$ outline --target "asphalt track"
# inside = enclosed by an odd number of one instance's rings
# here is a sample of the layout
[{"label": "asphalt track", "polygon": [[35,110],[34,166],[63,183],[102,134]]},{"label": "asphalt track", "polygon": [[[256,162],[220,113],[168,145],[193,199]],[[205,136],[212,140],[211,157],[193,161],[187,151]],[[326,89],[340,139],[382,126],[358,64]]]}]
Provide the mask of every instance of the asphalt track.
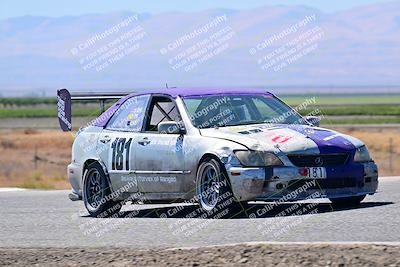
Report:
[{"label": "asphalt track", "polygon": [[276,216],[281,212],[294,204],[282,204],[276,210],[268,212],[257,218],[251,219],[246,216],[264,207],[264,203],[252,204],[246,214],[242,213],[232,219],[190,219],[184,218],[196,208],[192,206],[180,207],[178,213],[166,218],[159,218],[159,215],[172,210],[175,205],[130,205],[125,208],[126,214],[131,214],[131,218],[94,219],[86,215],[82,202],[71,202],[67,196],[68,191],[49,191],[0,189],[0,247],[125,247],[141,249],[188,247],[196,247],[248,242],[395,242],[400,243],[400,178],[381,178],[378,193],[367,197],[360,207],[348,209],[333,209],[328,200],[309,201],[301,206],[306,208],[308,204],[317,202],[314,206],[318,212],[314,214],[291,216]]}]

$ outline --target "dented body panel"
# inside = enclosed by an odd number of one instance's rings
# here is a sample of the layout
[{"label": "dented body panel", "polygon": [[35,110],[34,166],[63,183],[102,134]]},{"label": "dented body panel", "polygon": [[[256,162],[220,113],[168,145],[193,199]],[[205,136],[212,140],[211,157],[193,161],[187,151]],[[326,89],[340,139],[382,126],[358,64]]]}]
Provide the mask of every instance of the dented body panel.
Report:
[{"label": "dented body panel", "polygon": [[[182,98],[178,92],[173,93],[161,92],[172,98],[179,112],[185,132],[178,134],[164,134],[156,132],[135,132],[117,131],[107,128],[107,123],[90,125],[78,133],[73,145],[72,161],[68,168],[68,175],[72,188],[72,199],[76,200],[82,198],[82,187],[85,176],[85,169],[91,162],[99,162],[107,175],[112,191],[123,189],[124,193],[117,196],[121,200],[137,193],[136,197],[143,200],[166,201],[185,201],[194,197],[198,167],[203,158],[212,157],[218,160],[229,178],[234,196],[240,201],[263,200],[279,200],[292,201],[310,198],[327,197],[331,198],[372,194],[376,192],[378,185],[378,172],[376,164],[372,160],[362,163],[354,162],[355,151],[364,144],[356,138],[323,128],[307,125],[255,124],[251,125],[198,129],[193,125]],[[282,163],[282,166],[245,167],[236,157],[234,152],[239,150],[264,151],[274,153]],[[337,166],[324,166],[323,178],[309,178],[305,174],[312,166],[300,166],[298,162],[308,157],[342,155],[347,154],[347,159]],[[115,168],[116,150],[123,159],[123,166]],[[118,145],[117,140],[124,140],[124,147],[113,147]],[[120,106],[132,95],[118,102]],[[331,162],[335,158],[328,158]],[[111,107],[117,110],[118,106]]]}]

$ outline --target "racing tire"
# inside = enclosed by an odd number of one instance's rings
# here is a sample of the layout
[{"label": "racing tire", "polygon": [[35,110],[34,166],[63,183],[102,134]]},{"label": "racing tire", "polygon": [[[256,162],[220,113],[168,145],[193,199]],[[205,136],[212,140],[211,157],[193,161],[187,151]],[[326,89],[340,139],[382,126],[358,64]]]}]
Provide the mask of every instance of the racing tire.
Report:
[{"label": "racing tire", "polygon": [[367,195],[363,195],[359,196],[348,197],[338,198],[330,198],[331,203],[332,201],[333,206],[342,207],[351,207],[360,205],[360,204],[364,199],[366,196]]},{"label": "racing tire", "polygon": [[118,202],[108,198],[111,192],[107,177],[101,165],[97,162],[96,162],[89,165],[86,171],[83,183],[83,198],[84,204],[90,216],[98,218],[104,218],[114,216],[118,214],[122,207],[122,202]]},{"label": "racing tire", "polygon": [[230,181],[225,169],[220,162],[213,158],[207,158],[199,164],[196,177],[196,195],[202,215],[211,218],[226,218],[245,211],[248,202],[239,202],[235,197],[232,191]]}]

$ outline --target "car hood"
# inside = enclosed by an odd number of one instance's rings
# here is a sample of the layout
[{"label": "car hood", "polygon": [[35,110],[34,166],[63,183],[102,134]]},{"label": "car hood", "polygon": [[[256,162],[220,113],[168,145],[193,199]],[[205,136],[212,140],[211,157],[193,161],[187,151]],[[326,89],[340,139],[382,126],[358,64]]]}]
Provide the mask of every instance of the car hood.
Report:
[{"label": "car hood", "polygon": [[244,145],[250,149],[257,150],[278,152],[280,151],[289,154],[326,154],[354,152],[356,148],[364,144],[356,138],[323,128],[304,125],[285,125],[255,124],[257,125],[236,126],[205,129],[201,129],[200,132],[204,136],[228,140]]}]

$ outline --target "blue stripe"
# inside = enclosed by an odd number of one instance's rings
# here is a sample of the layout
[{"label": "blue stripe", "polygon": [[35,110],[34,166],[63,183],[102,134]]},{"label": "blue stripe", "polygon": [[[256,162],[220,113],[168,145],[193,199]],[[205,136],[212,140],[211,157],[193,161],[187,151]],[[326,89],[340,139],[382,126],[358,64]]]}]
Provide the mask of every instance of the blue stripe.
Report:
[{"label": "blue stripe", "polygon": [[[349,153],[354,154],[356,147],[348,140],[341,135],[333,136],[337,134],[328,130],[316,129],[302,125],[289,125],[288,128],[296,131],[304,135],[309,138],[314,142],[315,142],[319,149],[321,154],[345,153]],[[323,140],[327,137],[329,140]],[[328,137],[333,137],[329,138]]]},{"label": "blue stripe", "polygon": [[287,127],[304,135],[309,138],[316,143],[319,149],[321,154],[346,153],[350,153],[350,159],[349,163],[344,166],[326,168],[327,174],[328,179],[343,178],[343,177],[350,178],[355,178],[359,181],[363,181],[364,167],[360,164],[356,164],[352,161],[356,148],[351,142],[344,137],[328,130],[316,129],[307,126],[299,125],[291,125]]}]

